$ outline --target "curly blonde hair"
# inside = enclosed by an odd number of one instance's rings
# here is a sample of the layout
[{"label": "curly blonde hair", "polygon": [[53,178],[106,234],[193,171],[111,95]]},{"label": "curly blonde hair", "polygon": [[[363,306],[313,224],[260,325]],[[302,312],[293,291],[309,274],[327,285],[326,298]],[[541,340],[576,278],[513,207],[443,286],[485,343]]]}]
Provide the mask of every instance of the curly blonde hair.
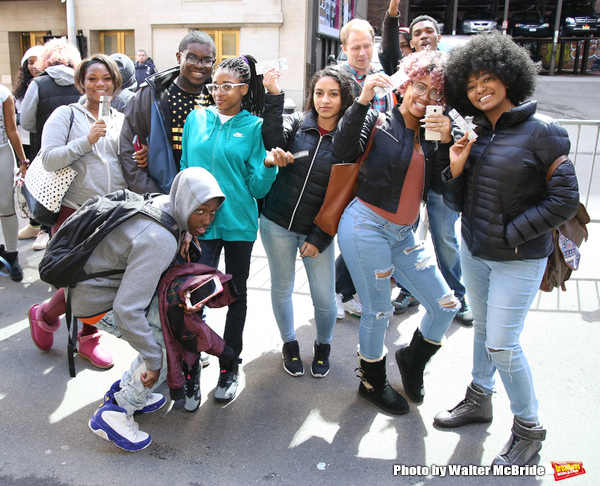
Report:
[{"label": "curly blonde hair", "polygon": [[402,69],[410,79],[397,88],[403,97],[408,86],[419,79],[429,75],[432,77],[432,84],[436,86],[438,92],[444,96],[440,102],[445,107],[445,65],[447,57],[446,54],[441,51],[425,49],[403,58],[399,64],[399,69]]},{"label": "curly blonde hair", "polygon": [[64,37],[63,37],[50,40],[44,44],[44,49],[38,58],[37,62],[37,66],[40,72],[51,66],[60,65],[64,65],[74,69],[81,61],[81,57],[77,48],[68,42],[68,40]]}]

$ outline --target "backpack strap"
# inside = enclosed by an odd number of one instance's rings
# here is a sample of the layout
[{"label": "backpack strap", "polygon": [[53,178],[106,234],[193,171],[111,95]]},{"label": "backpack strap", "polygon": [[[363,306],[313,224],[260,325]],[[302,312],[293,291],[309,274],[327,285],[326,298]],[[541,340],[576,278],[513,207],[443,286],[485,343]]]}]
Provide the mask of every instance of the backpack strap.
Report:
[{"label": "backpack strap", "polygon": [[76,375],[74,356],[76,348],[78,328],[77,319],[72,315],[71,300],[71,292],[67,291],[66,307],[66,311],[65,315],[68,335],[68,355],[69,373],[71,377],[75,377]]},{"label": "backpack strap", "polygon": [[553,163],[548,170],[546,178],[546,184],[548,184],[550,180],[551,177],[558,166],[569,159],[567,155],[562,155],[556,159]]}]

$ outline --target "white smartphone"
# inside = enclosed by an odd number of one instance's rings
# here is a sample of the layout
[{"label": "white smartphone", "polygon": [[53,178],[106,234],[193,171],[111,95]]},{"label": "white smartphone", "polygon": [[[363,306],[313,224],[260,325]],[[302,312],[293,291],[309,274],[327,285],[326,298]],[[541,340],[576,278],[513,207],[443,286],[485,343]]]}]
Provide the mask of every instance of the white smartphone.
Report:
[{"label": "white smartphone", "polygon": [[190,290],[185,293],[185,302],[188,307],[198,307],[203,304],[211,298],[223,291],[223,288],[219,277],[215,276],[206,281],[201,285]]},{"label": "white smartphone", "polygon": [[[427,129],[425,131],[425,140],[433,141],[437,140],[437,141],[441,140],[441,132],[432,131]],[[434,114],[443,114],[443,110],[441,106],[437,105],[426,105],[426,116]]]}]

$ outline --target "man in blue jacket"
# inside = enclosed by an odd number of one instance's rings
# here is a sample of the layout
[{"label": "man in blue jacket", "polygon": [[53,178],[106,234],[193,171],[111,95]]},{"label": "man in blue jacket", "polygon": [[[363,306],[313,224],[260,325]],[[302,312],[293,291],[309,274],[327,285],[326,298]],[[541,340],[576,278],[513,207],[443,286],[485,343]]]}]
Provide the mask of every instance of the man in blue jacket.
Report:
[{"label": "man in blue jacket", "polygon": [[[161,72],[151,75],[139,88],[134,99],[128,105],[125,113],[126,117],[121,134],[121,160],[125,178],[131,190],[140,194],[161,192],[168,195],[172,181],[180,169],[179,163],[181,156],[181,137],[186,117],[193,109],[214,104],[212,99],[205,86],[212,81],[212,72],[216,57],[216,47],[211,37],[204,32],[191,31],[180,42],[176,58],[179,65]],[[136,151],[133,146],[133,140],[136,135],[142,146],[141,150]]]}]

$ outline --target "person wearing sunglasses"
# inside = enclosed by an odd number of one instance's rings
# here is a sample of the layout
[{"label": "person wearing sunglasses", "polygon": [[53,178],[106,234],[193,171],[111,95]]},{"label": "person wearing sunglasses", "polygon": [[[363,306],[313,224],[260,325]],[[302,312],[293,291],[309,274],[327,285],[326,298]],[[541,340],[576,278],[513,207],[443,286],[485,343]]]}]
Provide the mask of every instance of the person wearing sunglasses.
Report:
[{"label": "person wearing sunglasses", "polygon": [[[375,127],[378,113],[369,107],[377,86],[390,86],[390,78],[383,73],[368,76],[360,96],[344,114],[333,142],[335,156],[343,160],[352,160],[364,151],[370,135],[375,128],[372,147],[361,169],[357,196],[346,209],[339,224],[338,237],[340,249],[362,302],[362,312],[359,333],[359,394],[388,413],[399,415],[409,412],[407,400],[389,385],[386,372],[386,353],[384,341],[392,311],[390,281],[392,277],[419,299],[426,311],[408,346],[401,346],[395,353],[406,395],[419,405],[424,399],[423,376],[425,365],[441,346],[441,342],[460,305],[438,268],[433,254],[415,237],[413,226],[418,217],[421,201],[427,194],[441,153],[447,157],[452,140],[450,119],[441,113],[425,116],[427,105],[444,105],[444,54],[435,51],[427,50],[405,57],[400,65],[410,79],[398,87],[403,101],[386,113],[383,125]],[[425,139],[424,129],[440,133],[440,142]]]},{"label": "person wearing sunglasses", "polygon": [[[176,55],[178,66],[166,70],[149,76],[140,86],[135,97],[127,106],[125,122],[121,134],[121,155],[124,174],[130,189],[138,193],[161,193],[168,194],[172,181],[180,169],[181,149],[181,138],[186,117],[193,109],[213,105],[213,100],[205,85],[212,82],[213,67],[216,57],[216,47],[211,37],[203,31],[191,31],[180,41]],[[141,144],[141,149],[135,149],[133,143],[136,136]]]},{"label": "person wearing sunglasses", "polygon": [[223,337],[238,358],[235,363],[220,361],[220,374],[214,398],[219,401],[229,401],[235,398],[237,390],[242,339],[247,309],[247,281],[249,274],[252,249],[258,230],[258,207],[256,199],[265,198],[278,172],[277,166],[284,166],[294,161],[292,155],[279,148],[266,153],[261,131],[264,100],[265,94],[261,76],[256,74],[256,60],[249,55],[227,59],[220,63],[214,74],[213,82],[206,85],[206,89],[212,94],[215,104],[205,109],[194,110],[187,118],[183,132],[182,145],[181,170],[191,167],[203,167],[212,173],[225,193],[227,202],[222,205],[213,225],[199,238],[202,250],[199,262],[217,268],[222,250],[224,248],[226,273],[231,274],[238,293],[236,301],[229,305]]}]

